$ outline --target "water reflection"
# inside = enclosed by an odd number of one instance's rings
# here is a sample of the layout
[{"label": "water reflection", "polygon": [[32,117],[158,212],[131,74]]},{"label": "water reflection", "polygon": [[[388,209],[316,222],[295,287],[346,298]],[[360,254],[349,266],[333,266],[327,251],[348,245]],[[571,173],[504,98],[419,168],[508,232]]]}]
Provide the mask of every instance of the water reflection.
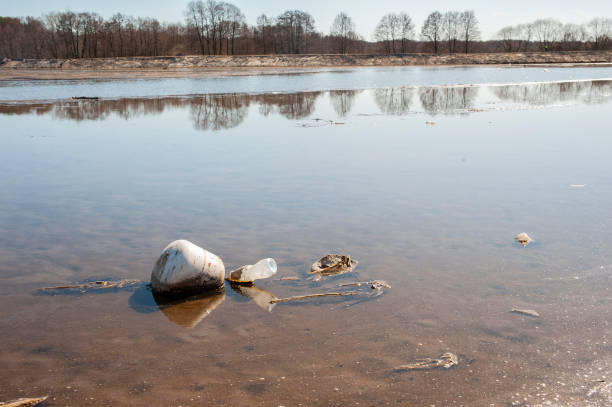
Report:
[{"label": "water reflection", "polygon": [[330,100],[335,112],[339,117],[343,117],[350,113],[353,107],[356,96],[362,91],[356,90],[333,90],[329,92]]},{"label": "water reflection", "polygon": [[580,81],[570,82],[548,83],[527,84],[519,86],[505,86],[493,87],[492,91],[499,99],[512,102],[533,105],[548,105],[560,102],[581,101],[585,103],[599,103],[609,98],[612,92],[612,81],[600,80],[596,81]]},{"label": "water reflection", "polygon": [[421,88],[419,91],[419,97],[423,110],[428,113],[434,115],[440,113],[465,113],[474,108],[474,104],[479,92],[479,88],[475,87],[434,87],[430,88]]},{"label": "water reflection", "polygon": [[403,115],[408,113],[411,105],[414,92],[414,88],[409,88],[403,87],[401,88],[386,88],[376,89],[374,92],[375,102],[382,113],[389,115]]},{"label": "water reflection", "polygon": [[164,315],[172,322],[185,328],[193,328],[197,325],[225,300],[225,290],[202,296],[197,296],[186,299],[171,301],[153,294],[153,297],[157,305]]},{"label": "water reflection", "polygon": [[489,108],[491,103],[510,102],[525,105],[549,105],[560,102],[575,101],[585,103],[601,103],[612,96],[612,80],[587,81],[490,86],[416,87],[381,88],[367,91],[347,90],[336,90],[324,92],[276,93],[254,95],[244,94],[227,94],[139,99],[91,100],[76,100],[27,104],[0,104],[0,114],[11,115],[33,114],[38,115],[50,115],[57,119],[80,121],[104,120],[114,116],[127,120],[140,116],[158,115],[169,109],[189,109],[189,116],[195,129],[209,131],[235,128],[243,123],[247,117],[251,106],[257,106],[260,115],[267,116],[274,114],[293,120],[304,119],[314,114],[319,98],[327,96],[331,107],[338,117],[348,116],[356,105],[361,105],[362,96],[373,99],[380,112],[387,115],[402,115],[419,112],[419,105],[422,113],[433,115],[440,114],[465,114]]},{"label": "water reflection", "polygon": [[252,300],[258,306],[264,310],[270,312],[272,311],[276,304],[269,303],[271,301],[278,298],[275,295],[256,286],[252,285],[230,284],[232,290],[241,295]]}]

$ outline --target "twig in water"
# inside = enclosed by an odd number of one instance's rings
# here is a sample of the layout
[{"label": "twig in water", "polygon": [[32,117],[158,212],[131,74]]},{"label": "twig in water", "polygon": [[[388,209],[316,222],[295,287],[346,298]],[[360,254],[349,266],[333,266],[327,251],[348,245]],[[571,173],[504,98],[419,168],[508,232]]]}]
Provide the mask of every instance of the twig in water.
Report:
[{"label": "twig in water", "polygon": [[126,279],[118,281],[96,281],[82,284],[70,285],[48,287],[40,288],[41,291],[57,290],[68,289],[80,289],[84,290],[91,289],[119,288],[127,286],[133,285],[140,282],[139,280],[131,280]]},{"label": "twig in water", "polygon": [[0,402],[0,406],[3,407],[29,407],[34,406],[44,401],[49,397],[47,396],[43,396],[45,397],[35,398],[22,398],[4,403]]},{"label": "twig in water", "polygon": [[363,285],[367,285],[371,286],[372,289],[379,290],[383,288],[391,288],[391,287],[386,281],[382,280],[372,280],[374,281],[361,282],[347,283],[339,284],[338,287],[355,286],[359,287]]},{"label": "twig in water", "polygon": [[321,297],[334,296],[350,296],[368,294],[363,292],[357,291],[349,291],[345,292],[337,292],[323,293],[306,295],[283,298],[271,300],[270,303],[272,304],[295,301],[305,299]]}]

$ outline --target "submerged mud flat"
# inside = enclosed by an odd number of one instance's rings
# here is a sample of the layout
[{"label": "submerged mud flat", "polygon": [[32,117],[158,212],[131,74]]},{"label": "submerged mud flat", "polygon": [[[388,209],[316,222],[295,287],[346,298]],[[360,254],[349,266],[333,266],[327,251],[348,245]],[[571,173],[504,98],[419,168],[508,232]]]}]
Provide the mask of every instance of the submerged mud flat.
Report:
[{"label": "submerged mud flat", "polygon": [[[0,104],[2,135],[0,197],[0,295],[3,367],[0,371],[0,400],[49,394],[52,405],[418,405],[504,405],[607,406],[611,399],[610,299],[612,192],[609,168],[612,144],[607,131],[611,104],[611,81],[589,80],[497,86],[424,86],[266,94],[232,94]],[[83,293],[40,292],[37,288],[109,280],[148,280],[156,257],[169,241],[184,237],[222,257],[228,271],[270,256],[278,262],[278,277],[257,281],[255,286],[237,288],[227,285],[224,292],[186,302],[162,302],[140,284]],[[270,306],[269,299],[338,290],[340,284],[384,279],[392,288],[380,296],[318,299]],[[310,266],[326,253],[348,253],[360,262],[353,272],[313,281]],[[420,366],[439,359],[450,367],[398,370],[397,366]],[[522,231],[534,239],[526,248],[513,240]]]}]

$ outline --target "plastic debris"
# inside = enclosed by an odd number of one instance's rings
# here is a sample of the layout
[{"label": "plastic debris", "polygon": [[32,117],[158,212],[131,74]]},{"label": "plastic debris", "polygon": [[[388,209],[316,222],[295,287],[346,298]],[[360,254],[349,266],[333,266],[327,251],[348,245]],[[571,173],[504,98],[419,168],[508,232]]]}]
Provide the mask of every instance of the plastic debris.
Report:
[{"label": "plastic debris", "polygon": [[266,258],[259,261],[253,265],[246,265],[234,270],[229,273],[228,279],[231,283],[242,284],[252,284],[254,280],[268,278],[277,273],[277,265],[274,259],[270,258]]},{"label": "plastic debris", "polygon": [[458,356],[450,352],[445,352],[439,359],[429,358],[422,359],[416,362],[403,365],[397,367],[396,370],[422,370],[438,368],[443,368],[448,369],[454,366],[458,365]]},{"label": "plastic debris", "polygon": [[515,313],[528,316],[535,317],[539,317],[540,315],[539,313],[534,310],[514,308],[510,310],[511,313]]},{"label": "plastic debris", "polygon": [[518,242],[524,247],[525,247],[534,240],[532,238],[525,233],[521,233],[516,236],[515,237],[514,239]]},{"label": "plastic debris", "polygon": [[154,293],[159,295],[176,296],[186,296],[216,290],[224,286],[225,268],[223,262],[218,256],[186,240],[177,240],[167,246],[157,260],[151,273],[151,285]]},{"label": "plastic debris", "polygon": [[432,126],[436,125],[436,122],[432,121],[426,121],[425,124],[428,125]]}]

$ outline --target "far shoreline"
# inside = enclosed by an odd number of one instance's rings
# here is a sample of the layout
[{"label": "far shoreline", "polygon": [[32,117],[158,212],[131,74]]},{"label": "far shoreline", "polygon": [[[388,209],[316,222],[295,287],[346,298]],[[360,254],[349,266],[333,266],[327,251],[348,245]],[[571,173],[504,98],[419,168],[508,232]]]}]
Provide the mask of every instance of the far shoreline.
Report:
[{"label": "far shoreline", "polygon": [[612,67],[612,51],[565,51],[560,52],[504,53],[452,54],[439,55],[429,54],[375,55],[273,55],[136,57],[83,59],[46,59],[0,60],[0,81],[59,80],[188,78],[218,76],[237,76],[281,74],[291,74],[369,67],[466,67],[470,66],[509,67]]}]

